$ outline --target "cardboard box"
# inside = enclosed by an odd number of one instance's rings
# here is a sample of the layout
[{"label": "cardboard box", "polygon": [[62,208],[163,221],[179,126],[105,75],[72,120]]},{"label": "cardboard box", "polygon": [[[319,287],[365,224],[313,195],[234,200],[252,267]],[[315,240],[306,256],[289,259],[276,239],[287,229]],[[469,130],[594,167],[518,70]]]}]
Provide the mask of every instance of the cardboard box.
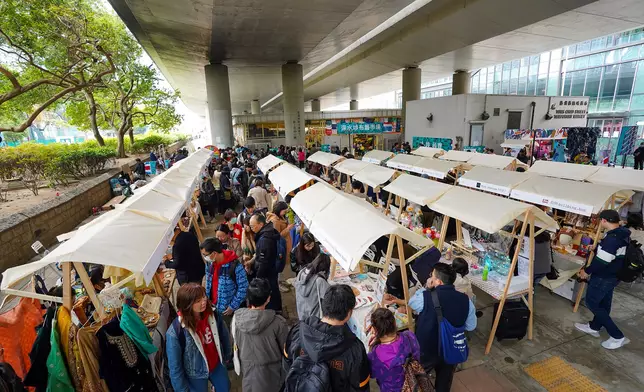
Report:
[{"label": "cardboard box", "polygon": [[[556,294],[565,298],[573,302],[576,300],[577,294],[580,287],[580,283],[575,280],[571,278],[567,282],[551,291]],[[581,299],[585,298],[585,289],[583,294]]]}]

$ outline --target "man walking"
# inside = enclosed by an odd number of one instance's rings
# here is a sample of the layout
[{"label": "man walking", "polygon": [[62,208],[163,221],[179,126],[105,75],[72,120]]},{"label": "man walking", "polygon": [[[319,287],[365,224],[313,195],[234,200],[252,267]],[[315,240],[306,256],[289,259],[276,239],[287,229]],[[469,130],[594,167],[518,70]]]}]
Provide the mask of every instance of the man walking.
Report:
[{"label": "man walking", "polygon": [[467,295],[457,291],[453,285],[456,278],[456,273],[450,265],[443,263],[437,263],[434,267],[432,275],[427,281],[426,285],[429,290],[419,288],[409,302],[409,306],[419,314],[417,321],[416,335],[419,343],[421,355],[421,363],[428,374],[434,368],[436,375],[435,388],[437,392],[450,392],[456,365],[445,363],[439,349],[439,322],[432,298],[432,292],[436,292],[442,311],[443,318],[450,322],[455,327],[464,327],[468,331],[474,330],[477,324],[476,311],[474,306]]},{"label": "man walking", "polygon": [[344,392],[369,391],[370,367],[369,361],[363,344],[351,331],[346,324],[350,318],[356,303],[355,296],[351,288],[346,285],[332,285],[326,292],[321,302],[322,312],[322,318],[313,315],[298,323],[289,333],[284,351],[287,369],[291,369],[286,380],[286,391],[292,390],[288,386],[299,385],[315,385],[299,376],[309,374],[311,368],[322,365],[328,367],[330,390],[334,392]]},{"label": "man walking", "polygon": [[265,279],[269,282],[271,289],[271,296],[267,308],[277,311],[279,314],[282,310],[282,301],[278,281],[278,272],[276,266],[278,254],[277,247],[280,237],[280,233],[274,228],[272,223],[267,223],[265,216],[259,213],[255,213],[250,220],[250,228],[255,234],[256,253],[255,256],[255,277]]},{"label": "man walking", "polygon": [[247,302],[248,308],[242,308],[236,311],[234,315],[232,328],[235,346],[241,366],[242,390],[248,392],[279,391],[283,384],[286,373],[282,366],[282,353],[286,340],[288,329],[285,319],[274,311],[265,309],[270,300],[271,288],[267,280],[263,279],[255,279],[250,284],[247,291]]},{"label": "man walking", "polygon": [[635,150],[633,154],[634,156],[634,169],[637,170],[643,170],[644,166],[644,142],[642,142],[639,147]]},{"label": "man walking", "polygon": [[630,230],[620,226],[620,218],[618,212],[614,210],[604,210],[599,215],[601,227],[607,231],[605,235],[598,245],[595,256],[590,265],[579,271],[578,276],[582,279],[590,278],[586,294],[586,306],[593,313],[594,317],[590,323],[575,323],[576,328],[595,337],[600,337],[599,332],[603,326],[609,335],[609,339],[601,343],[605,349],[617,349],[630,342],[616,325],[610,316],[614,288],[618,285],[617,273],[623,266],[626,249],[630,242]]}]

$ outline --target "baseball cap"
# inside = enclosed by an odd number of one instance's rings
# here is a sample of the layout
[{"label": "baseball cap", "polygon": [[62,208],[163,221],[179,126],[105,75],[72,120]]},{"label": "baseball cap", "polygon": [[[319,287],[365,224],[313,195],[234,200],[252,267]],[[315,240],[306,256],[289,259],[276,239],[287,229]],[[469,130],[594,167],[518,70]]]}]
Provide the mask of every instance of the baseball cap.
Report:
[{"label": "baseball cap", "polygon": [[600,220],[601,219],[605,219],[607,222],[612,223],[619,223],[620,221],[620,217],[618,212],[614,210],[603,210],[599,215]]}]

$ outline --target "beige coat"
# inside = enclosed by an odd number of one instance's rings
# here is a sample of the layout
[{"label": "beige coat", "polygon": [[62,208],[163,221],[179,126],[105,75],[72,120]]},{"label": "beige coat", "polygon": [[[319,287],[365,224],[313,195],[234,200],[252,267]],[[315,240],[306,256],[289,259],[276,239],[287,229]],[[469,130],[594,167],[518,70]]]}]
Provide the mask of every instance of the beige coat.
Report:
[{"label": "beige coat", "polygon": [[256,186],[249,190],[248,195],[254,199],[256,203],[255,207],[258,209],[266,209],[270,211],[272,207],[272,199],[268,192],[262,187],[258,187]]}]

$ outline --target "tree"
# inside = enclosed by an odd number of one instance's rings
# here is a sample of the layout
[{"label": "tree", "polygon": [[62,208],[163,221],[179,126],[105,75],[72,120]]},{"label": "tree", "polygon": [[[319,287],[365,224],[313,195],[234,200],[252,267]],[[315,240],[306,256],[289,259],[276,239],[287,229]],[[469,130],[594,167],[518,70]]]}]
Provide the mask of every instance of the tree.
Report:
[{"label": "tree", "polygon": [[104,42],[103,36],[112,37],[111,31],[118,26],[113,16],[101,11],[101,6],[94,0],[4,0],[0,5],[0,96],[0,131],[21,132],[28,128],[43,111],[61,103],[63,98],[69,98],[78,92],[102,86],[104,77],[115,72],[116,68],[109,50],[113,48],[110,42]]}]

